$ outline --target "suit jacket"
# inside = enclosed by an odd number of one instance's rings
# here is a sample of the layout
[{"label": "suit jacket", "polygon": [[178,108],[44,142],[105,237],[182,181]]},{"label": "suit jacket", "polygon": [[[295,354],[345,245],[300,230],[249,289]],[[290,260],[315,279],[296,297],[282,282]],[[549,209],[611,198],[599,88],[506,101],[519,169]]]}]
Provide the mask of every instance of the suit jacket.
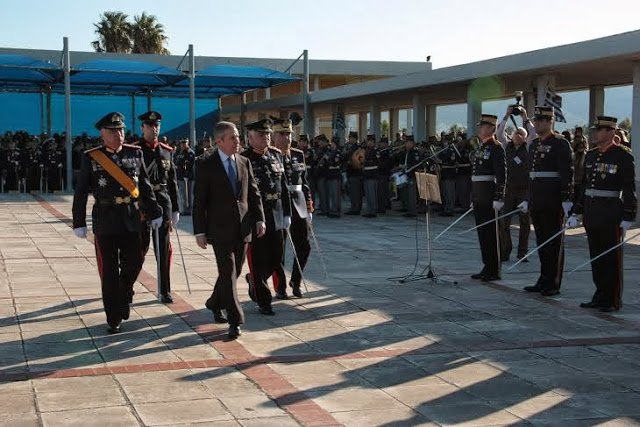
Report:
[{"label": "suit jacket", "polygon": [[234,195],[226,170],[221,161],[219,154],[216,149],[210,156],[200,161],[195,173],[193,210],[192,214],[194,234],[206,234],[209,244],[233,244],[240,239],[248,243],[251,239],[251,233],[255,224],[260,221],[265,221],[261,198],[251,165],[248,159],[238,154],[235,155],[236,165],[236,170],[238,177],[238,193]]}]

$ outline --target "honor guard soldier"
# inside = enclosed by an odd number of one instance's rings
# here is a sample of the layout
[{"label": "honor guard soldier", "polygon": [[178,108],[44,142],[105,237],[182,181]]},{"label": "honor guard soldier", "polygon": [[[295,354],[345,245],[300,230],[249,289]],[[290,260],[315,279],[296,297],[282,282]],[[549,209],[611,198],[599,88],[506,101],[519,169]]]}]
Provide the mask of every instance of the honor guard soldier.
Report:
[{"label": "honor guard soldier", "polygon": [[[503,200],[504,196],[506,173],[505,152],[503,146],[495,139],[495,131],[497,123],[497,116],[482,114],[477,126],[477,132],[481,144],[478,148],[473,159],[472,192],[473,198],[473,208],[477,226],[498,217],[497,213],[505,206]],[[499,241],[498,243],[497,223],[490,223],[477,229],[484,267],[481,272],[471,276],[472,279],[479,279],[485,281],[500,280]]]},{"label": "honor guard soldier", "polygon": [[390,203],[390,191],[389,189],[390,179],[393,167],[392,149],[387,138],[383,137],[378,143],[378,177],[377,200],[377,214],[385,214],[389,203]]},{"label": "honor guard soldier", "polygon": [[[287,239],[287,231],[290,235],[294,250],[295,250],[290,283],[293,295],[300,298],[302,294],[300,288],[302,273],[306,265],[311,249],[309,241],[309,224],[312,220],[313,204],[309,187],[307,183],[305,157],[302,150],[291,147],[292,124],[290,120],[280,119],[274,120],[273,131],[275,145],[282,153],[286,185],[291,205],[291,225],[289,230],[283,230],[283,239]],[[276,289],[276,297],[280,299],[287,299],[286,286],[286,280],[283,263],[277,271],[276,283],[279,285]]]},{"label": "honor guard soldier", "polygon": [[47,140],[48,146],[43,155],[42,161],[45,173],[46,187],[47,191],[50,193],[57,190],[64,190],[61,186],[64,174],[63,173],[63,169],[64,155],[63,151],[59,149],[55,139],[51,138]]},{"label": "honor guard soldier", "polygon": [[[586,154],[584,165],[585,169],[580,193],[576,193],[576,202],[572,210],[573,215],[569,218],[569,225],[574,227],[578,225],[577,214],[581,214],[588,240],[590,255],[593,258],[621,242],[625,233],[635,221],[637,210],[637,200],[635,190],[635,173],[634,158],[628,147],[614,143],[614,137],[617,126],[617,117],[598,116],[592,125],[593,135],[592,142],[597,146]],[[604,312],[618,311],[622,305],[623,277],[623,248],[621,246],[592,262],[592,276],[597,290],[590,301],[579,305],[584,308],[596,308]]]},{"label": "honor guard soldier", "polygon": [[378,151],[376,147],[376,136],[371,134],[372,135],[367,135],[366,142],[363,171],[364,183],[365,208],[364,211],[363,216],[369,218],[377,216],[377,205],[378,199],[377,192],[379,172],[378,169]]},{"label": "honor guard soldier", "polygon": [[349,131],[348,141],[345,145],[344,150],[346,166],[347,181],[350,203],[350,207],[346,214],[347,215],[360,215],[362,209],[363,189],[363,173],[362,166],[354,163],[354,158],[353,158],[357,151],[362,150],[358,140],[358,132]]},{"label": "honor guard soldier", "polygon": [[317,145],[317,153],[316,180],[318,200],[317,204],[319,212],[318,215],[328,215],[329,211],[329,205],[327,183],[328,169],[329,155],[328,153],[330,149],[328,139],[324,134],[321,134],[316,137]]},{"label": "honor guard soldier", "polygon": [[[162,303],[172,303],[170,280],[170,268],[172,256],[172,249],[170,241],[170,235],[171,229],[176,227],[179,220],[178,190],[176,170],[172,160],[173,148],[158,141],[162,116],[157,111],[148,111],[137,118],[142,121],[141,129],[144,137],[138,143],[142,150],[143,156],[143,165],[147,173],[157,200],[163,210],[163,225],[157,230],[159,247],[154,246],[157,261],[160,265],[160,297]],[[151,230],[146,217],[142,229],[143,252],[146,256],[150,245]]]},{"label": "honor guard soldier", "polygon": [[412,135],[406,135],[405,140],[405,148],[404,152],[400,152],[399,156],[401,169],[405,172],[411,170],[410,172],[406,173],[407,183],[399,188],[398,190],[400,194],[404,210],[406,211],[402,216],[409,217],[415,217],[417,214],[417,190],[415,178],[415,171],[411,169],[423,160],[418,149],[415,148],[415,142]]},{"label": "honor guard soldier", "polygon": [[437,155],[440,165],[441,171],[440,175],[442,192],[443,210],[440,214],[440,216],[453,216],[453,213],[455,201],[455,189],[457,173],[457,166],[460,160],[460,153],[454,145],[453,142],[446,137],[443,141],[443,151]]},{"label": "honor guard soldier", "polygon": [[182,215],[191,215],[193,203],[194,172],[195,166],[195,154],[189,145],[189,139],[183,139],[180,143],[180,148],[174,155],[174,162],[176,170],[178,186],[180,195],[179,200],[181,206],[180,211]]},{"label": "honor guard soldier", "polygon": [[328,206],[328,216],[334,218],[340,218],[342,211],[341,203],[342,197],[342,180],[343,154],[339,147],[340,142],[338,137],[334,136],[331,140],[327,154],[327,168],[326,183]]},{"label": "honor guard soldier", "polygon": [[2,151],[2,158],[0,161],[0,169],[2,169],[3,190],[4,192],[11,191],[19,191],[20,171],[21,150],[16,147],[15,139],[10,139],[8,142],[8,147]]},{"label": "honor guard soldier", "polygon": [[86,206],[89,193],[93,194],[95,201],[92,211],[92,224],[97,261],[97,265],[102,287],[102,298],[110,333],[119,333],[121,321],[129,318],[130,289],[132,289],[142,266],[142,243],[140,237],[141,226],[140,219],[141,212],[149,218],[154,218],[151,222],[152,227],[158,227],[162,222],[162,209],[158,204],[142,163],[142,154],[139,147],[122,143],[124,139],[124,115],[113,111],[100,119],[94,126],[99,129],[104,145],[87,151],[83,157],[74,195],[72,211],[74,233],[80,238],[87,238]]},{"label": "honor guard soldier", "polygon": [[[528,199],[519,206],[524,211],[529,211],[536,235],[537,244],[540,245],[562,230],[564,223],[573,204],[573,175],[572,152],[568,141],[553,131],[554,117],[554,108],[550,106],[536,106],[533,118],[533,124],[538,137],[529,145],[529,184]],[[538,253],[541,265],[541,273],[535,285],[525,287],[524,290],[530,292],[538,292],[545,296],[559,295],[564,264],[563,241],[564,235],[560,235],[549,243],[539,249]]]},{"label": "honor guard soldier", "polygon": [[25,182],[25,192],[38,191],[40,190],[40,182],[43,175],[43,166],[41,162],[42,153],[39,146],[39,141],[32,137],[27,143],[26,149],[22,150],[21,169],[23,171]]},{"label": "honor guard soldier", "polygon": [[[269,145],[273,122],[269,119],[263,119],[245,126],[249,133],[249,142],[252,147],[241,154],[249,159],[261,196],[266,223],[266,233],[261,237],[255,236],[255,229],[247,254],[247,259],[250,270],[249,281],[250,287],[249,292],[250,298],[258,303],[260,313],[266,315],[274,315],[272,308],[272,295],[267,284],[268,278],[274,274],[284,261],[284,250],[283,229],[291,227],[291,207],[284,170],[282,155],[278,149]],[[280,283],[274,283],[274,289],[280,289]]]}]

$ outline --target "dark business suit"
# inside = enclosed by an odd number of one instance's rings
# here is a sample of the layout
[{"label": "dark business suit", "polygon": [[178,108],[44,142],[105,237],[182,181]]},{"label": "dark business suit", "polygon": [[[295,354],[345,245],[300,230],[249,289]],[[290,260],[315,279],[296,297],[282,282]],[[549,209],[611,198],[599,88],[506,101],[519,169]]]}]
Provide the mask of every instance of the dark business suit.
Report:
[{"label": "dark business suit", "polygon": [[244,323],[244,314],[237,298],[236,281],[244,263],[245,243],[251,241],[251,234],[256,222],[265,220],[261,199],[250,162],[243,156],[235,155],[235,164],[238,181],[237,195],[233,193],[232,186],[217,149],[208,157],[200,161],[196,166],[193,212],[193,222],[194,234],[206,234],[207,240],[213,246],[218,268],[218,276],[209,305],[217,309],[226,309],[229,323],[237,325]]}]

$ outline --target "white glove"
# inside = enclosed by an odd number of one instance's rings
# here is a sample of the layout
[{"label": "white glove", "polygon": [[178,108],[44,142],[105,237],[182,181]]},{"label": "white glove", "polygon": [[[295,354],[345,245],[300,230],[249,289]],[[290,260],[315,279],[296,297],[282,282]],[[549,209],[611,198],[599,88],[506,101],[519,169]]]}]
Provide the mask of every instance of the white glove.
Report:
[{"label": "white glove", "polygon": [[504,202],[502,201],[493,201],[493,206],[494,210],[500,211],[504,206]]},{"label": "white glove", "polygon": [[568,202],[562,202],[562,207],[564,211],[565,217],[567,217],[569,213],[569,212],[573,206],[573,204],[574,203],[566,201]]},{"label": "white glove", "polygon": [[289,229],[291,225],[291,216],[284,216],[283,220],[284,228]]},{"label": "white glove", "polygon": [[629,229],[633,224],[633,222],[629,221],[622,220],[620,224],[620,228],[625,231]]},{"label": "white glove", "polygon": [[87,236],[87,227],[81,227],[77,228],[74,228],[73,231],[75,235],[79,238],[86,238]]},{"label": "white glove", "polygon": [[161,216],[157,218],[156,218],[151,221],[151,228],[153,229],[157,229],[161,227],[163,223],[163,217]]},{"label": "white glove", "polygon": [[528,212],[528,201],[524,201],[517,206],[523,213],[524,213]]},{"label": "white glove", "polygon": [[309,212],[308,215],[308,221],[310,224],[313,220],[313,216],[311,212]]},{"label": "white glove", "polygon": [[172,224],[174,228],[176,227],[179,221],[180,214],[177,211],[172,213]]},{"label": "white glove", "polygon": [[567,223],[566,225],[570,228],[576,228],[580,225],[580,221],[577,215],[573,214],[568,218]]}]

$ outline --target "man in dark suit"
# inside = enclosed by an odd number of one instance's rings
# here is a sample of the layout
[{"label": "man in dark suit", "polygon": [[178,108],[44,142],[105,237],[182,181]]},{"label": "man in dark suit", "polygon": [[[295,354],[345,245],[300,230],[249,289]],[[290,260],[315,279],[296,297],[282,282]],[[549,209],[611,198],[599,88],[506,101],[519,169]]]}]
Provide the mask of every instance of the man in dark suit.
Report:
[{"label": "man in dark suit", "polygon": [[236,282],[244,261],[246,243],[251,241],[252,231],[255,225],[257,238],[263,236],[266,230],[265,219],[260,194],[256,183],[251,165],[247,158],[236,154],[239,146],[239,135],[236,127],[232,122],[218,122],[214,129],[214,136],[218,149],[200,162],[196,168],[193,213],[193,227],[197,243],[202,249],[206,249],[208,243],[212,244],[218,268],[218,277],[212,295],[206,302],[206,307],[213,311],[216,321],[222,321],[221,310],[226,309],[229,326],[229,339],[236,339],[240,334],[239,325],[244,322],[244,314],[237,297]]}]

